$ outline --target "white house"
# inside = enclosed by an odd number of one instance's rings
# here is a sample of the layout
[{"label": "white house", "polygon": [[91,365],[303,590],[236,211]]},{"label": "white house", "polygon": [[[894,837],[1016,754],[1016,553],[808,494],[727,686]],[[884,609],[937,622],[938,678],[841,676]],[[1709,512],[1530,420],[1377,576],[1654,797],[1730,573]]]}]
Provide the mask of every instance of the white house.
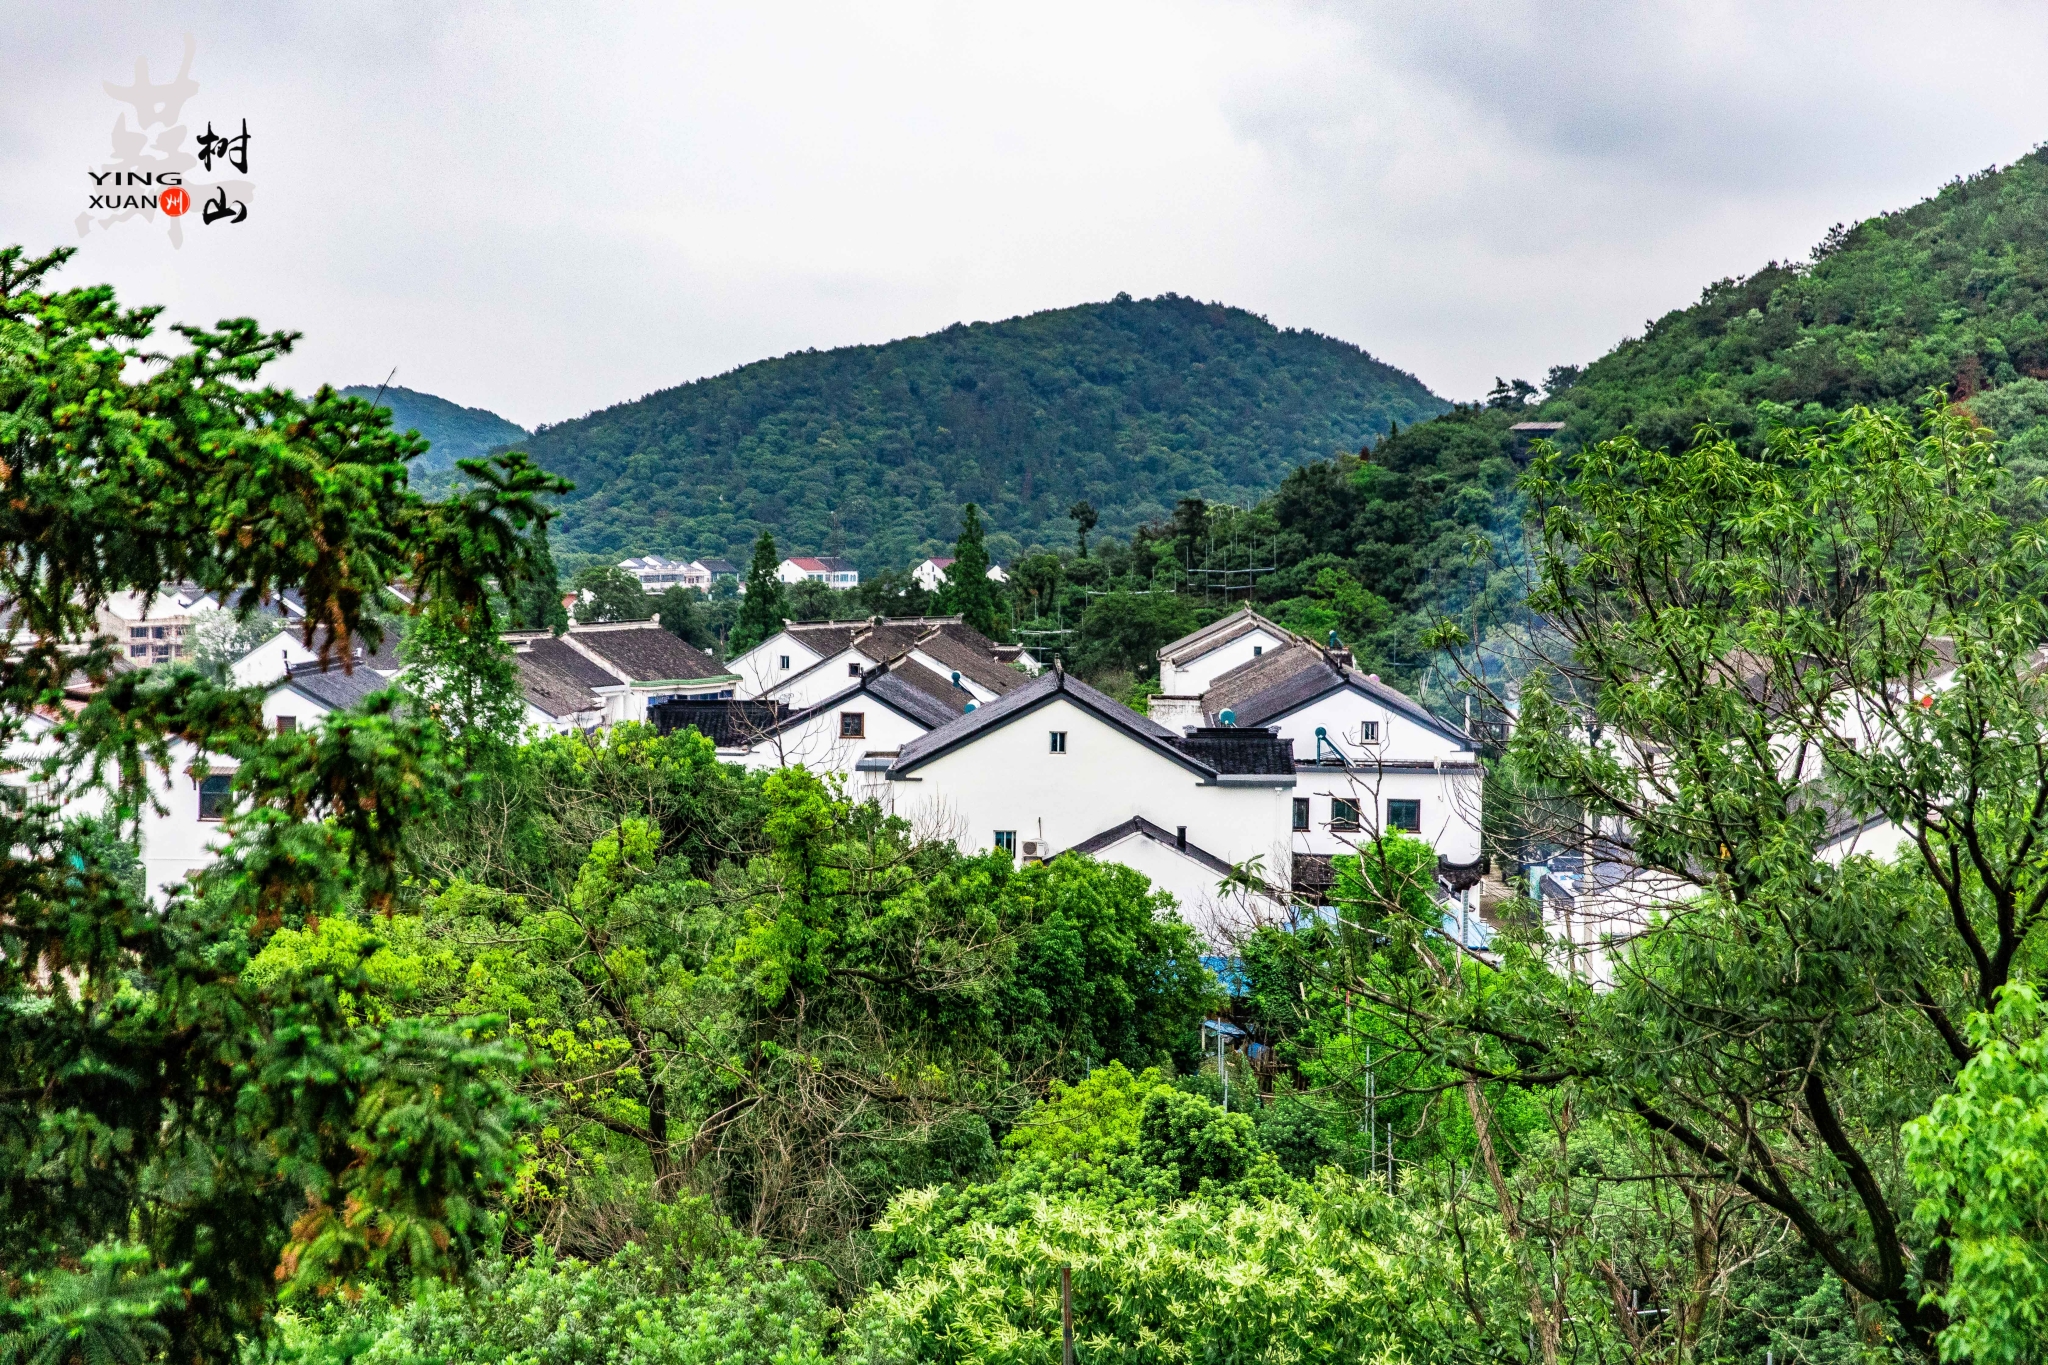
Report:
[{"label": "white house", "polygon": [[956,616],[877,618],[860,621],[785,623],[782,630],[730,662],[729,667],[741,678],[735,693],[742,698],[776,698],[794,706],[807,706],[842,688],[848,680],[872,665],[911,656],[931,671],[958,683],[977,701],[990,701],[1039,671],[1037,661],[1019,647],[995,645]]},{"label": "white house", "polygon": [[869,668],[831,694],[807,706],[791,707],[772,700],[680,701],[658,705],[651,714],[663,732],[692,726],[713,740],[720,757],[756,770],[801,766],[814,773],[840,776],[855,799],[883,798],[886,770],[903,746],[964,714],[973,698],[912,661],[901,659]]},{"label": "white house", "polygon": [[1246,607],[1159,649],[1161,693],[1168,698],[1192,698],[1201,695],[1220,674],[1296,641],[1300,638]]},{"label": "white house", "polygon": [[859,574],[854,564],[849,560],[835,556],[801,557],[785,558],[777,568],[777,578],[788,585],[809,581],[819,581],[836,590],[851,590],[859,585]]},{"label": "white house", "polygon": [[150,596],[127,589],[110,594],[97,611],[99,631],[115,640],[124,648],[125,656],[138,666],[191,657],[188,633],[195,616],[222,609],[219,601],[196,584],[168,584]]},{"label": "white house", "polygon": [[[955,561],[952,557],[931,557],[922,561],[911,570],[911,578],[928,592],[936,592],[947,579],[949,569]],[[1000,565],[991,564],[985,575],[990,580],[1001,583],[1009,582],[1007,575]]]},{"label": "white house", "polygon": [[[657,555],[648,555],[621,561],[618,567],[637,579],[646,593],[657,595],[674,586],[701,586],[690,581],[690,563]],[[708,587],[708,579],[702,586]]]},{"label": "white house", "polygon": [[683,581],[684,586],[696,588],[708,595],[719,579],[738,579],[740,575],[738,567],[729,561],[718,557],[694,559],[685,567]]},{"label": "white house", "polygon": [[[949,838],[967,852],[998,850],[1029,860],[1048,860],[1072,849],[1107,856],[1117,849],[1141,860],[1155,884],[1176,896],[1187,919],[1212,942],[1222,942],[1247,922],[1281,913],[1290,847],[1287,801],[1297,782],[1291,743],[1267,730],[1205,728],[1177,735],[1056,668],[904,746],[887,769],[889,808],[930,836]],[[1218,889],[1230,867],[1255,868],[1252,896]]]}]

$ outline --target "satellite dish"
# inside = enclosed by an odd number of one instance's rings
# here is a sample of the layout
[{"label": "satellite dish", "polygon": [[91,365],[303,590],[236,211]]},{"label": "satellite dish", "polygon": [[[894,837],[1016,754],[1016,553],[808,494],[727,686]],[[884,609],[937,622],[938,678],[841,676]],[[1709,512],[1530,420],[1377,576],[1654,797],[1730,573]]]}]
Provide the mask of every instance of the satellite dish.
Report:
[{"label": "satellite dish", "polygon": [[1234,726],[1236,719],[1234,711],[1230,709],[1224,709],[1220,713],[1218,718],[1221,725],[1225,727]]},{"label": "satellite dish", "polygon": [[1327,739],[1327,728],[1319,725],[1315,730],[1315,736],[1319,739]]}]

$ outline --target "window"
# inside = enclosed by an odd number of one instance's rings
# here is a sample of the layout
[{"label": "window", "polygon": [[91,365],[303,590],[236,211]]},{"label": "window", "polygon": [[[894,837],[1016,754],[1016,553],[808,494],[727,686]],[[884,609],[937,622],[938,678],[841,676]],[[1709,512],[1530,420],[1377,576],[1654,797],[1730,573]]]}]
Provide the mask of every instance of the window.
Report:
[{"label": "window", "polygon": [[198,818],[203,821],[217,821],[222,819],[228,808],[230,797],[231,778],[227,775],[210,775],[200,780],[198,803]]},{"label": "window", "polygon": [[132,639],[147,639],[149,636],[149,628],[142,626],[130,627],[130,635]]},{"label": "window", "polygon": [[1387,804],[1387,823],[1390,828],[1418,834],[1421,828],[1420,801],[1415,799],[1390,799]]},{"label": "window", "polygon": [[298,727],[297,717],[280,715],[275,719],[275,726],[277,734],[286,734],[295,732]]},{"label": "window", "polygon": [[862,668],[859,662],[850,662],[847,667],[848,677],[859,677],[862,672]]},{"label": "window", "polygon": [[1356,831],[1361,827],[1358,806],[1355,800],[1333,797],[1331,801],[1331,828],[1335,830]]},{"label": "window", "polygon": [[170,633],[168,627],[162,626],[152,627],[152,638],[161,640],[169,638]]},{"label": "window", "polygon": [[138,658],[147,657],[149,646],[143,643],[138,643],[130,645],[130,657]]},{"label": "window", "polygon": [[994,834],[994,845],[997,850],[1014,855],[1016,850],[1016,830],[996,830]]},{"label": "window", "polygon": [[1049,752],[1055,754],[1063,754],[1067,752],[1067,731],[1051,731],[1049,735]]},{"label": "window", "polygon": [[1263,655],[1263,645],[1253,645],[1253,653],[1256,658]]},{"label": "window", "polygon": [[785,671],[789,670],[791,666],[790,656],[782,654],[779,658],[779,668]]},{"label": "window", "polygon": [[864,738],[864,712],[840,712],[840,738]]},{"label": "window", "polygon": [[1379,722],[1374,720],[1360,722],[1360,744],[1374,744],[1379,742]]},{"label": "window", "polygon": [[1307,831],[1310,827],[1310,802],[1308,798],[1298,797],[1292,800],[1292,821],[1291,828],[1295,831]]},{"label": "window", "polygon": [[171,657],[173,653],[173,646],[166,644],[155,644],[150,647],[154,657],[163,658]]}]

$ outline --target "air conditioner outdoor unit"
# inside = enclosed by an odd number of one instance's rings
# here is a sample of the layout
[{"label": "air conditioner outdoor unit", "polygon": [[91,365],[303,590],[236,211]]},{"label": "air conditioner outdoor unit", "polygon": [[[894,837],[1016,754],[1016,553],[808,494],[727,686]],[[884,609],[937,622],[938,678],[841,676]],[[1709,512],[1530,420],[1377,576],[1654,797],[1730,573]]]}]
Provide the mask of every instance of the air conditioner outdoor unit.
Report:
[{"label": "air conditioner outdoor unit", "polygon": [[1023,840],[1021,846],[1021,855],[1024,861],[1044,861],[1049,855],[1049,846],[1046,841],[1036,840]]}]

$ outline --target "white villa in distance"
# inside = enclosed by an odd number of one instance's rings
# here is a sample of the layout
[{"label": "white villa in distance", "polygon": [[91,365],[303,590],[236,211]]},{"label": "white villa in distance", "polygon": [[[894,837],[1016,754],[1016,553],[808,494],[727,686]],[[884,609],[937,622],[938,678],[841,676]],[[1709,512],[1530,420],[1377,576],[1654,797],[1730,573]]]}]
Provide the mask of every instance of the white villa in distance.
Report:
[{"label": "white villa in distance", "polygon": [[[910,577],[927,592],[935,592],[946,582],[949,569],[955,561],[950,557],[928,557],[911,570]],[[1008,583],[1008,576],[1000,565],[991,564],[985,575],[990,580],[1001,583]]]},{"label": "white villa in distance", "polygon": [[852,561],[834,556],[809,557],[799,556],[784,559],[777,568],[777,577],[781,582],[792,585],[808,581],[822,582],[834,590],[844,591],[859,587],[859,573]]},{"label": "white villa in distance", "polygon": [[708,594],[719,578],[738,578],[737,566],[721,558],[706,558],[684,561],[657,555],[647,555],[621,561],[618,567],[638,579],[644,591],[655,596],[674,586],[693,588]]}]

